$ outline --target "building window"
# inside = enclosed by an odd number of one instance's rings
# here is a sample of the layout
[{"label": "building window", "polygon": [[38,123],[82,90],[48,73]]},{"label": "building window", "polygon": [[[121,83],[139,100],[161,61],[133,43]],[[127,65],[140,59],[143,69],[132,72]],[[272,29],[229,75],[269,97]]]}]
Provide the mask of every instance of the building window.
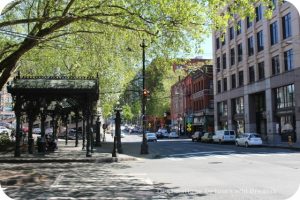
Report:
[{"label": "building window", "polygon": [[230,27],[229,30],[229,32],[230,40],[234,39],[234,27]]},{"label": "building window", "polygon": [[240,35],[242,31],[242,28],[241,21],[240,19],[237,23],[237,30],[236,35]]},{"label": "building window", "polygon": [[239,97],[231,100],[233,101],[232,102],[233,114],[243,114],[244,112],[244,99],[243,97]]},{"label": "building window", "polygon": [[278,88],[275,89],[276,99],[276,107],[277,109],[281,109],[293,107],[295,106],[294,88],[294,84],[290,84],[292,85],[289,85]]},{"label": "building window", "polygon": [[250,28],[252,25],[252,21],[249,16],[246,18],[247,28]]},{"label": "building window", "polygon": [[278,21],[274,22],[270,25],[270,31],[271,45],[277,44],[278,42],[278,29],[277,22]]},{"label": "building window", "polygon": [[288,14],[282,17],[282,21],[283,33],[283,39],[285,39],[291,36],[292,36],[291,18],[291,14],[289,12]]},{"label": "building window", "polygon": [[254,67],[252,66],[250,67],[249,68],[249,83],[253,83],[255,80],[255,74]]},{"label": "building window", "polygon": [[227,78],[224,78],[223,81],[223,91],[227,91]]},{"label": "building window", "polygon": [[218,93],[221,93],[221,80],[218,80],[217,83],[217,89]]},{"label": "building window", "polygon": [[256,22],[260,21],[262,18],[262,6],[260,5],[255,8],[256,18]]},{"label": "building window", "polygon": [[239,86],[243,86],[244,84],[244,78],[243,71],[239,71],[238,73],[238,77],[239,79],[238,80]]},{"label": "building window", "polygon": [[259,64],[258,62],[258,76],[259,80],[264,79],[265,78],[264,67],[264,62],[260,62]]},{"label": "building window", "polygon": [[263,31],[262,30],[258,32],[257,35],[257,51],[259,52],[263,50],[264,49],[263,38]]},{"label": "building window", "polygon": [[226,54],[225,52],[222,56],[222,63],[223,69],[226,69]]},{"label": "building window", "polygon": [[237,49],[238,47],[238,62],[242,61],[243,55],[242,43],[238,44]]},{"label": "building window", "polygon": [[248,39],[248,56],[252,56],[254,53],[253,37],[254,36],[250,36]]},{"label": "building window", "polygon": [[235,64],[235,50],[233,47],[230,51],[230,62],[231,66]]},{"label": "building window", "polygon": [[221,72],[220,71],[221,66],[220,57],[217,57],[217,72]]},{"label": "building window", "polygon": [[291,49],[289,50],[284,52],[284,57],[285,71],[289,71],[293,69],[294,68],[293,63],[293,50]]},{"label": "building window", "polygon": [[220,37],[216,38],[216,49],[218,50],[220,47],[220,38],[218,38]]},{"label": "building window", "polygon": [[275,55],[277,56],[272,57],[272,74],[275,75],[280,73],[280,66],[279,59],[279,55]]},{"label": "building window", "polygon": [[237,75],[233,74],[231,76],[231,87],[232,89],[236,88],[236,76]]},{"label": "building window", "polygon": [[223,102],[219,102],[217,103],[218,115],[221,116],[227,116],[228,112],[227,102],[225,101],[221,101]]}]

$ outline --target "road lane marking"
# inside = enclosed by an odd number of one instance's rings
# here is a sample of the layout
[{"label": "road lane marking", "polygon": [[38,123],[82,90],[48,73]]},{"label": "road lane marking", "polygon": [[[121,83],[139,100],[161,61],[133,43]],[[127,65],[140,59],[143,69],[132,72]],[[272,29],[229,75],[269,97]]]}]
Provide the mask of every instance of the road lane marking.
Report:
[{"label": "road lane marking", "polygon": [[210,157],[215,158],[219,158],[224,159],[229,158],[229,156],[219,155],[213,155]]},{"label": "road lane marking", "polygon": [[192,159],[199,160],[204,160],[208,158],[204,157],[191,157]]},{"label": "road lane marking", "polygon": [[206,152],[198,152],[188,153],[176,154],[166,155],[162,155],[162,157],[170,157],[175,156],[173,157],[177,156],[181,156],[194,155],[208,154],[217,153],[232,153],[237,151],[208,151]]},{"label": "road lane marking", "polygon": [[249,155],[243,154],[232,154],[232,156],[239,157],[249,157]]},{"label": "road lane marking", "polygon": [[183,161],[183,159],[181,158],[176,158],[168,157],[167,159],[174,161]]}]

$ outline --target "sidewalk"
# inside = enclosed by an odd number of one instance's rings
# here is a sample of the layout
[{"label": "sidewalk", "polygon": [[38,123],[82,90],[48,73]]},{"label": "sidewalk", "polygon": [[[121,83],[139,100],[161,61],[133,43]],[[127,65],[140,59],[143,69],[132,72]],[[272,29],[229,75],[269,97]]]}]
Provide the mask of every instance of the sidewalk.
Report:
[{"label": "sidewalk", "polygon": [[122,143],[123,154],[117,154],[117,158],[112,158],[113,142],[111,137],[107,137],[106,142],[101,142],[101,147],[94,147],[94,153],[92,153],[92,157],[86,157],[86,149],[82,150],[82,141],[79,141],[78,147],[75,147],[75,140],[69,140],[66,146],[64,140],[58,140],[58,148],[55,152],[45,153],[46,154],[39,153],[35,150],[34,154],[21,153],[21,157],[16,158],[13,151],[5,153],[6,152],[0,152],[0,163],[37,163],[60,162],[60,163],[67,162],[95,162],[93,163],[102,162],[113,162],[124,161],[137,160],[137,157],[141,158],[144,157],[150,157],[153,155],[139,155],[141,143],[127,142]]},{"label": "sidewalk", "polygon": [[294,143],[290,145],[286,142],[280,142],[282,143],[274,144],[268,144],[266,143],[262,145],[263,147],[274,148],[289,149],[297,151],[300,151],[300,145],[296,144],[294,144]]}]

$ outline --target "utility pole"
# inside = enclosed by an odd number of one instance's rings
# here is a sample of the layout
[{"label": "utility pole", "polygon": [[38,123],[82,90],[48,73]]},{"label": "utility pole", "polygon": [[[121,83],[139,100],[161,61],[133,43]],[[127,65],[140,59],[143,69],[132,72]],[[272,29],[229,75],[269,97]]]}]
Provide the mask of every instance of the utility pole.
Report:
[{"label": "utility pole", "polygon": [[148,146],[146,137],[145,132],[145,119],[146,121],[145,112],[146,100],[147,96],[143,94],[146,89],[145,86],[145,49],[147,46],[145,45],[145,41],[143,38],[143,41],[141,45],[140,45],[142,48],[142,57],[143,61],[142,78],[142,84],[143,88],[142,95],[142,124],[143,140],[141,146],[141,154],[148,154]]}]

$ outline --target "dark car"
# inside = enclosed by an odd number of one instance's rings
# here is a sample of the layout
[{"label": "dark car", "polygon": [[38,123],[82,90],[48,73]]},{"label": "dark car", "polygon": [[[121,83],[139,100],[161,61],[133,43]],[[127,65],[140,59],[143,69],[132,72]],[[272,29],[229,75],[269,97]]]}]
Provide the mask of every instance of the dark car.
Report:
[{"label": "dark car", "polygon": [[202,137],[204,133],[199,131],[198,131],[194,132],[195,133],[191,136],[192,138],[192,142],[197,141],[201,141],[201,137]]}]

